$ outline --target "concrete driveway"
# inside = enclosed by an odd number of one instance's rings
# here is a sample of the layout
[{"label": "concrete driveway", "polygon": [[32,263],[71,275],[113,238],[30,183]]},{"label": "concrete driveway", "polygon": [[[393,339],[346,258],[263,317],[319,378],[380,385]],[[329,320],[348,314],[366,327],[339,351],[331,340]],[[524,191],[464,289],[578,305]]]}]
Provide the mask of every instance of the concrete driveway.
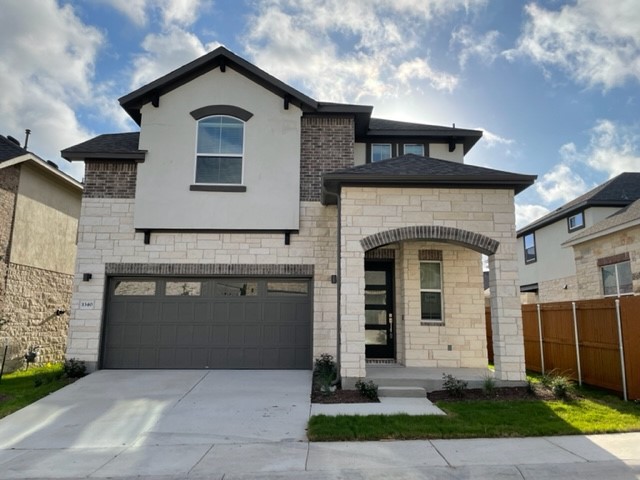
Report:
[{"label": "concrete driveway", "polygon": [[111,371],[103,370],[88,376],[71,385],[0,421],[0,478],[10,478],[145,475],[184,475],[198,466],[206,470],[209,463],[220,458],[246,464],[252,450],[262,451],[278,445],[301,451],[306,458],[306,423],[309,417],[311,371]]}]

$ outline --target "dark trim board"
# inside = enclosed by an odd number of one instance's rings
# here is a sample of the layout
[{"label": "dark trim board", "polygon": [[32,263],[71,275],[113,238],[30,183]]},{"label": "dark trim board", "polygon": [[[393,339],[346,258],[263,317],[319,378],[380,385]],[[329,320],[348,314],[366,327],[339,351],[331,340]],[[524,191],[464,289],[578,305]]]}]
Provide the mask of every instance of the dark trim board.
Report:
[{"label": "dark trim board", "polygon": [[143,275],[166,276],[236,276],[291,277],[301,277],[312,278],[314,274],[314,265],[288,264],[184,264],[108,263],[105,266],[105,274],[109,276]]}]

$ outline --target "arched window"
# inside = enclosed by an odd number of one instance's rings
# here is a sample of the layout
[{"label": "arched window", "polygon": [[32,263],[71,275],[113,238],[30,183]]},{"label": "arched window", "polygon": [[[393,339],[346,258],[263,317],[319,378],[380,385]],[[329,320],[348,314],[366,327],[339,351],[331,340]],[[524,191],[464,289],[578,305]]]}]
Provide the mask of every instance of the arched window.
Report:
[{"label": "arched window", "polygon": [[195,184],[242,184],[243,176],[244,130],[244,121],[225,115],[214,115],[198,120]]}]

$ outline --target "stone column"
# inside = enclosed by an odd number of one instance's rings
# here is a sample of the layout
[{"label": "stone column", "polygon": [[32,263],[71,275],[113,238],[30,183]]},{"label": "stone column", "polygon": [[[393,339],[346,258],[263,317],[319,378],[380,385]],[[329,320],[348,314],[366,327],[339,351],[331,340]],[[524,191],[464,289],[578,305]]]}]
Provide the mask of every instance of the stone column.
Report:
[{"label": "stone column", "polygon": [[526,379],[521,304],[520,304],[518,280],[518,269],[515,250],[515,237],[511,239],[502,239],[497,252],[493,255],[489,256],[491,304],[495,374],[497,380],[522,381]]}]

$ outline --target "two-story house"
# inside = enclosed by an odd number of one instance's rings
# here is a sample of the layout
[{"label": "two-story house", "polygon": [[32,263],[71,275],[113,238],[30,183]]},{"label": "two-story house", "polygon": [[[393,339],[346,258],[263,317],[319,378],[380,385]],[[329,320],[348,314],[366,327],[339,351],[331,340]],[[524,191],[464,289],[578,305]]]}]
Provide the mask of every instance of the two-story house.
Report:
[{"label": "two-story house", "polygon": [[611,179],[517,231],[518,243],[518,260],[521,292],[534,294],[532,301],[541,302],[565,301],[588,298],[587,292],[580,290],[574,253],[568,246],[572,238],[603,221],[640,197],[640,173],[625,172]]},{"label": "two-story house", "polygon": [[75,262],[77,229],[81,206],[82,186],[74,179],[58,169],[55,164],[46,161],[22,147],[15,138],[0,136],[0,349],[0,354],[4,357],[4,347],[8,346],[5,371],[22,366],[25,353],[37,346],[38,361],[61,361],[65,352]]},{"label": "two-story house", "polygon": [[368,362],[430,367],[487,367],[481,254],[489,255],[497,378],[507,380],[524,380],[524,356],[518,291],[514,195],[533,183],[535,177],[465,165],[464,156],[482,136],[478,131],[375,119],[370,106],[319,102],[292,88],[222,47],[119,99],[122,106],[140,127],[140,132],[103,135],[62,151],[66,159],[85,162],[86,171],[68,355],[87,361],[92,368],[312,368],[313,358],[325,352],[336,355],[344,387],[367,374]]}]

